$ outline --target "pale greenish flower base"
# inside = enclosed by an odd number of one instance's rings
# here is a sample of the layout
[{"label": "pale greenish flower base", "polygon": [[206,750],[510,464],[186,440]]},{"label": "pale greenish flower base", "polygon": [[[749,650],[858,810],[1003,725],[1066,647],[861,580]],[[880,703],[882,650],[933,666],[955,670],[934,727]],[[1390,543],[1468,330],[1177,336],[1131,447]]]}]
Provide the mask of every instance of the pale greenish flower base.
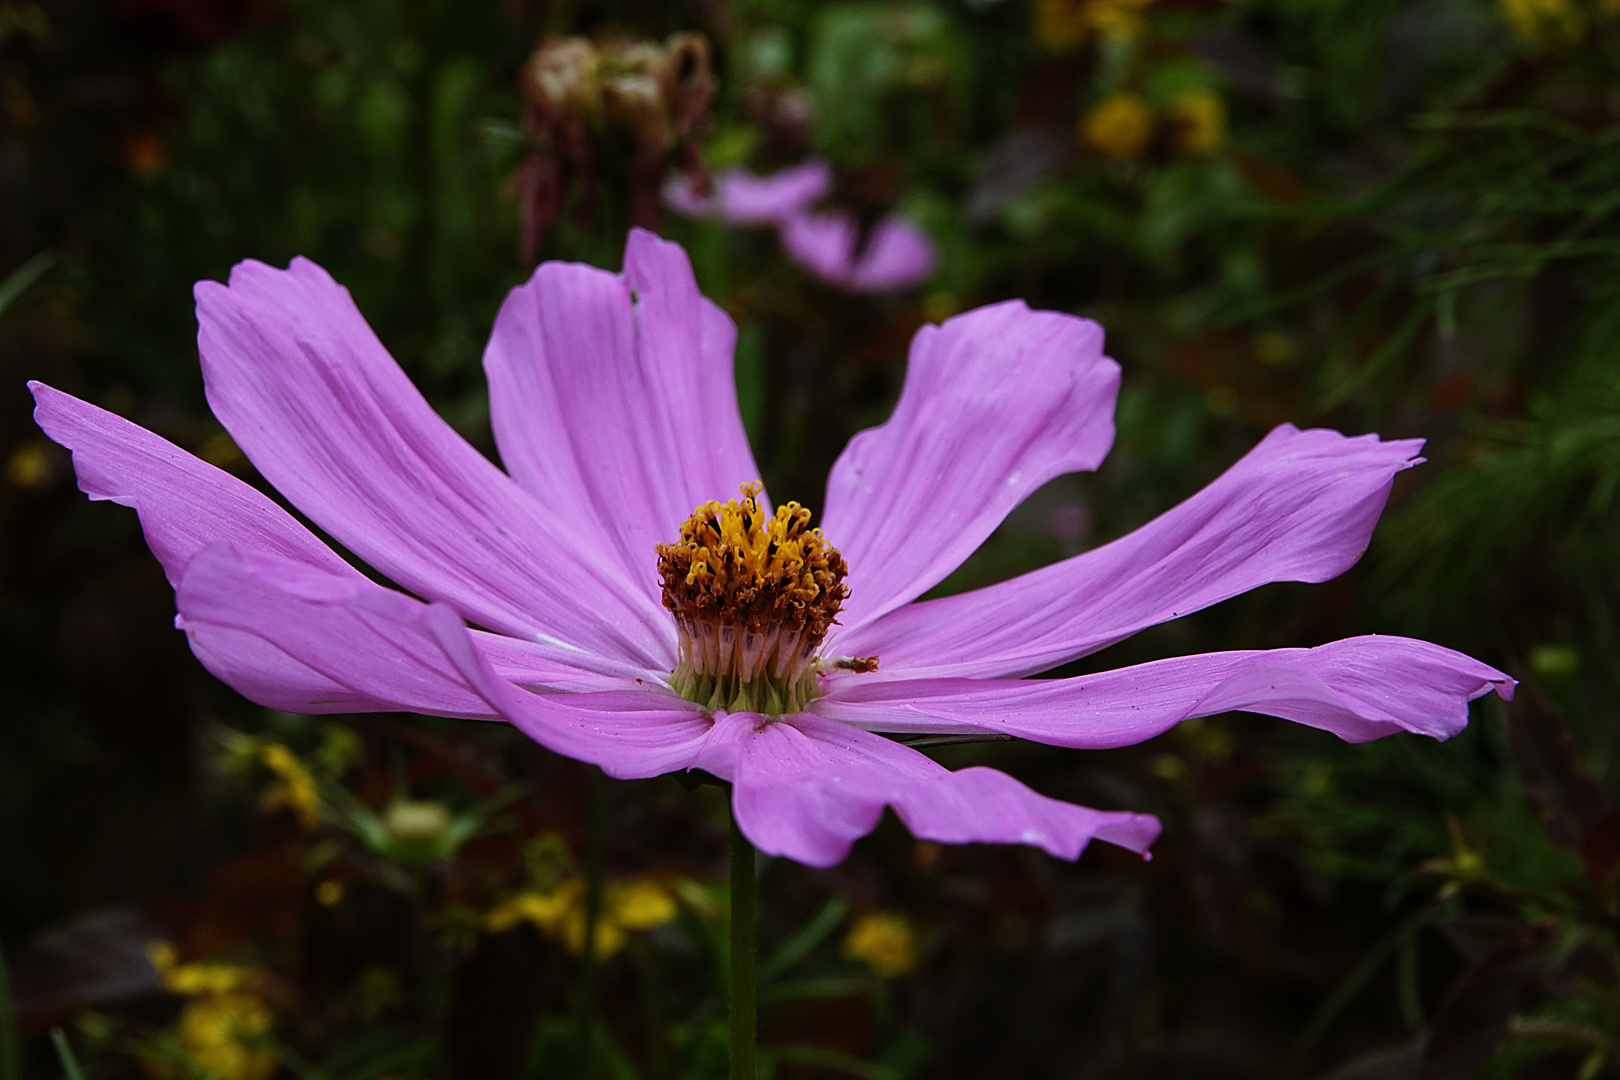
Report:
[{"label": "pale greenish flower base", "polygon": [[747,681],[735,674],[696,674],[684,660],[671,676],[671,687],[677,695],[706,709],[779,715],[801,711],[820,693],[813,666],[799,674],[777,679],[766,676]]}]

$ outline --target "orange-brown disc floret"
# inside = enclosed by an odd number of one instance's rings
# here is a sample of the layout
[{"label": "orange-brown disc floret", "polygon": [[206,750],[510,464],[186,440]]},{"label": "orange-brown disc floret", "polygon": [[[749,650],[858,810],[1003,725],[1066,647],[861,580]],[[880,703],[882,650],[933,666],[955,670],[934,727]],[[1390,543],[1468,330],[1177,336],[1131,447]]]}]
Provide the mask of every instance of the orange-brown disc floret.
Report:
[{"label": "orange-brown disc floret", "polygon": [[811,511],[792,501],[766,515],[759,503],[760,484],[743,484],[741,499],[701,504],[683,524],[679,542],[657,546],[663,600],[680,629],[681,663],[675,674],[675,689],[682,695],[713,706],[775,712],[802,705],[801,697],[814,691],[810,663],[848,595],[845,560],[810,523]]}]

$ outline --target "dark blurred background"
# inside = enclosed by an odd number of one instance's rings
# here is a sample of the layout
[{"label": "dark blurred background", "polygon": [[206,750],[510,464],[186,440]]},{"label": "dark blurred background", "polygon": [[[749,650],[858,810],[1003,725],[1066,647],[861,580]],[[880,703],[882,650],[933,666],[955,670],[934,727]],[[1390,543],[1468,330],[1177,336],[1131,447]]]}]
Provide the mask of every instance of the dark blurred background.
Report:
[{"label": "dark blurred background", "polygon": [[[1065,674],[1200,650],[1308,645],[1371,631],[1425,637],[1512,671],[1526,683],[1515,706],[1479,701],[1468,732],[1444,746],[1409,735],[1362,747],[1252,715],[1201,720],[1130,751],[1090,754],[1011,744],[943,747],[947,764],[991,763],[1058,797],[1161,814],[1166,830],[1150,864],[1101,846],[1070,866],[1028,849],[918,844],[892,818],[830,872],[774,862],[762,872],[763,1042],[778,1078],[1602,1077],[1620,1074],[1616,689],[1620,551],[1620,5],[1611,0],[1064,0],[570,2],[406,0],[0,0],[0,938],[14,1008],[0,1008],[0,1080],[42,1077],[351,1080],[578,1077],[585,1044],[603,1077],[724,1077],[722,794],[662,780],[609,786],[498,727],[390,716],[312,720],[255,708],[207,675],[172,628],[173,598],[129,511],[78,494],[68,458],[32,425],[24,380],[36,377],[133,419],[239,477],[258,478],[202,402],[190,288],[244,258],[313,257],[341,280],[412,378],[456,428],[493,456],[480,351],[498,303],[541,257],[618,266],[627,225],[643,221],[687,246],[702,286],[740,325],[737,376],[748,429],[771,492],[818,508],[826,470],[850,434],[887,416],[916,327],[1006,297],[1098,318],[1124,371],[1116,448],[1098,474],[1056,480],[1018,511],[942,592],[1002,578],[1117,536],[1197,490],[1280,421],[1427,439],[1429,464],[1405,474],[1361,565],[1327,586],[1275,585],[1120,644]],[[658,184],[740,166],[767,172],[814,156],[833,165],[832,206],[865,225],[899,212],[933,238],[938,265],[915,287],[857,294],[821,282],[784,255],[773,234],[659,211]],[[641,43],[688,57],[664,92],[673,129],[540,97],[522,73],[533,51],[583,37],[606,80]],[[597,1008],[582,1004],[581,886],[592,798],[606,804],[608,893]]]}]

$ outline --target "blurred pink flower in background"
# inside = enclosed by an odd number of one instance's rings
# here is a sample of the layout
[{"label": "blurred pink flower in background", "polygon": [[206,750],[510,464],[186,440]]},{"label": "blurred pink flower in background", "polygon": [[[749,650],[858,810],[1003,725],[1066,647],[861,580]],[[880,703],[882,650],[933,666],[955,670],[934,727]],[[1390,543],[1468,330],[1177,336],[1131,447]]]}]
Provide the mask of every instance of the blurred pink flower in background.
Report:
[{"label": "blurred pink flower in background", "polygon": [[665,201],[670,207],[689,217],[715,216],[730,224],[748,226],[778,226],[805,212],[807,208],[830,192],[832,185],[832,173],[826,162],[820,159],[813,159],[764,177],[738,168],[722,172],[712,178],[712,194],[706,197],[698,195],[685,174],[674,174],[665,186]]},{"label": "blurred pink flower in background", "polygon": [[738,168],[715,175],[710,197],[699,196],[684,175],[672,176],[665,186],[665,204],[688,217],[714,217],[734,226],[776,226],[787,254],[823,281],[856,292],[878,292],[910,288],[929,278],[937,261],[933,243],[919,227],[899,215],[887,215],[872,226],[863,241],[856,218],[844,212],[816,212],[811,207],[832,190],[832,173],[825,160],[813,159],[764,177]]},{"label": "blurred pink flower in background", "polygon": [[[740,830],[761,850],[822,867],[839,862],[890,806],[919,839],[1025,844],[1071,860],[1094,838],[1144,852],[1160,831],[1153,816],[1062,803],[988,767],[952,771],[885,733],[1013,736],[1076,749],[1130,746],[1190,718],[1248,709],[1363,741],[1406,730],[1444,739],[1465,727],[1470,700],[1514,681],[1463,654],[1415,639],[1366,635],[1315,647],[1191,655],[1073,678],[1024,679],[1271,581],[1327,581],[1360,559],[1398,473],[1418,462],[1419,443],[1280,426],[1201,492],[1128,535],[1035,571],[971,592],[921,602],[1030,494],[1058,475],[1095,469],[1111,447],[1119,373],[1097,323],[1008,301],[918,331],[900,398],[888,422],[854,436],[828,477],[823,534],[795,502],[772,509],[761,492],[732,382],[735,325],[699,292],[683,250],[639,229],[630,235],[622,273],[548,262],[506,299],[485,354],[493,430],[504,473],[437,416],[371,331],[347,292],[313,262],[238,264],[228,284],[198,283],[199,348],[210,407],[261,475],[317,526],[399,588],[373,582],[260,491],[116,415],[35,382],[36,422],[71,452],[83,491],[137,509],[146,538],[176,591],[179,627],[202,664],[254,702],[304,714],[397,711],[510,722],[546,747],[627,779],[701,768],[727,781]],[[804,610],[826,616],[806,631]]]}]

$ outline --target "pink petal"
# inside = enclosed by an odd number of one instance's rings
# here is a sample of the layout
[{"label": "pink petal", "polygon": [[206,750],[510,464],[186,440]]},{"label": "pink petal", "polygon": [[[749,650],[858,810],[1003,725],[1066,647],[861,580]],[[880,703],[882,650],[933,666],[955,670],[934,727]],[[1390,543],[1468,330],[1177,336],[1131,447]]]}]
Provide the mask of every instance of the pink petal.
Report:
[{"label": "pink petal", "polygon": [[[499,716],[444,660],[440,647],[395,630],[420,618],[423,603],[354,575],[337,575],[274,556],[221,544],[207,548],[190,562],[177,589],[178,624],[207,668],[250,699],[273,707],[302,712],[407,710],[436,715],[489,719]],[[493,667],[504,668],[514,678],[550,691],[633,687],[632,676],[591,673],[544,654],[539,647],[482,633],[471,638]]]},{"label": "pink petal", "polygon": [[299,662],[256,634],[207,624],[188,627],[177,617],[176,628],[187,631],[188,642],[195,656],[210,673],[254,703],[279,711],[306,714],[359,713],[393,711],[406,707],[387,699],[372,697],[344,685]]},{"label": "pink petal", "polygon": [[883,426],[857,434],[835,464],[828,481],[823,531],[849,562],[851,592],[837,637],[860,637],[859,627],[920,595],[956,568],[1032,490],[1059,474],[1096,468],[1108,451],[1114,434],[1112,413],[1119,382],[1119,365],[1103,355],[1103,332],[1096,323],[1060,313],[1031,311],[1020,300],[979,309],[920,330],[912,342],[905,386],[891,418]]},{"label": "pink petal", "polygon": [[915,750],[838,722],[804,713],[770,720],[753,714],[720,714],[696,765],[733,782],[733,809],[743,832],[760,850],[816,866],[831,866],[845,858],[853,841],[875,827],[886,806],[892,806],[916,837],[950,843],[984,842],[1032,844],[1060,858],[1075,859],[1093,837],[1143,852],[1160,832],[1157,820],[1148,815],[1097,811],[1043,797],[1006,775],[984,767],[951,772]]},{"label": "pink petal", "polygon": [[903,218],[890,216],[877,223],[858,258],[855,251],[860,232],[854,219],[848,215],[800,213],[782,224],[781,240],[785,250],[795,260],[826,282],[857,292],[876,292],[909,288],[926,280],[933,273],[936,257],[933,243],[921,229]]},{"label": "pink petal", "polygon": [[[29,384],[36,399],[35,419],[49,436],[72,451],[81,489],[94,500],[107,500],[136,509],[146,538],[172,584],[178,586],[195,557],[210,546],[225,545],[301,565],[342,585],[376,588],[282,508],[249,485],[129,421],[38,382]],[[400,708],[396,702],[360,696],[324,677],[251,633],[210,625],[190,634],[192,647],[207,668],[248,697],[268,707],[297,712],[358,712]],[[598,657],[550,649],[543,645],[473,632],[496,668],[513,681],[562,690],[601,689],[605,671],[633,674]]]},{"label": "pink petal", "polygon": [[984,677],[1034,673],[1088,654],[1148,627],[1201,609],[1273,581],[1323,582],[1347,570],[1363,554],[1397,473],[1417,463],[1421,440],[1382,441],[1372,435],[1350,438],[1328,430],[1301,431],[1285,423],[1201,492],[1133,533],[1078,556],[984,589],[908,606],[836,639],[838,653],[881,656],[880,675]]},{"label": "pink petal", "polygon": [[1424,641],[1375,635],[1338,641],[1312,649],[1228,652],[1176,658],[1069,679],[904,679],[874,682],[855,675],[827,681],[828,694],[811,706],[818,714],[881,732],[969,730],[1006,734],[1059,746],[1090,749],[1120,747],[1144,741],[1186,719],[1239,710],[1281,717],[1335,733],[1350,742],[1364,742],[1404,730],[1447,739],[1467,726],[1468,702],[1492,690],[1509,699],[1516,683],[1508,676],[1462,654]]},{"label": "pink petal", "polygon": [[692,767],[715,724],[711,719],[658,683],[596,693],[545,695],[526,693],[498,676],[487,658],[449,610],[441,607],[429,611],[426,623],[448,658],[468,684],[507,720],[541,745],[560,754],[599,765],[609,776],[621,779],[645,778]]},{"label": "pink petal", "polygon": [[[193,640],[227,633],[251,639],[315,673],[348,695],[348,702],[371,703],[371,707],[477,719],[508,719],[549,748],[597,764],[620,778],[656,775],[690,765],[712,724],[654,680],[599,679],[595,685],[612,689],[578,694],[532,694],[500,676],[487,639],[470,632],[447,604],[427,604],[365,581],[341,581],[299,564],[216,546],[194,558],[179,588],[180,623]],[[300,711],[321,711],[301,702]]]},{"label": "pink petal", "polygon": [[210,281],[197,286],[200,349],[210,405],[248,457],[287,498],[352,551],[407,589],[449,604],[471,620],[516,637],[563,642],[635,664],[663,667],[672,661],[672,632],[665,614],[622,571],[583,543],[566,513],[544,508],[458,436],[431,409],[375,338],[346,292],[315,264],[298,258],[286,272],[250,261],[234,268],[229,288]]},{"label": "pink petal", "polygon": [[134,423],[39,382],[28,383],[36,402],[34,420],[50,438],[71,451],[80,489],[94,501],[110,501],[136,510],[146,539],[172,585],[177,585],[188,563],[200,550],[215,543],[230,543],[275,554],[342,577],[364,578],[277,504],[246,483],[202,461]]},{"label": "pink petal", "polygon": [[546,263],[504,303],[484,358],[491,388],[491,422],[505,464],[520,484],[546,505],[569,513],[591,545],[611,555],[622,573],[658,605],[655,545],[678,539],[680,523],[703,501],[736,498],[740,484],[758,478],[736,403],[732,354],[737,332],[726,314],[700,295],[681,247],[638,229],[630,234],[623,277],[577,264]]},{"label": "pink petal", "polygon": [[715,216],[730,224],[747,226],[780,224],[801,213],[830,190],[832,183],[831,170],[823,159],[810,159],[798,165],[763,176],[738,168],[717,174],[713,179],[713,193],[707,197],[697,195],[684,175],[673,176],[663,191],[666,204],[686,216],[697,217]]},{"label": "pink petal", "polygon": [[[218,630],[252,636],[362,699],[384,704],[384,708],[490,720],[498,716],[441,661],[435,663],[436,645],[399,628],[419,618],[425,604],[365,580],[335,576],[298,564],[220,545],[208,548],[193,559],[177,588],[178,624],[192,640]],[[248,695],[249,686],[235,687]]]}]

